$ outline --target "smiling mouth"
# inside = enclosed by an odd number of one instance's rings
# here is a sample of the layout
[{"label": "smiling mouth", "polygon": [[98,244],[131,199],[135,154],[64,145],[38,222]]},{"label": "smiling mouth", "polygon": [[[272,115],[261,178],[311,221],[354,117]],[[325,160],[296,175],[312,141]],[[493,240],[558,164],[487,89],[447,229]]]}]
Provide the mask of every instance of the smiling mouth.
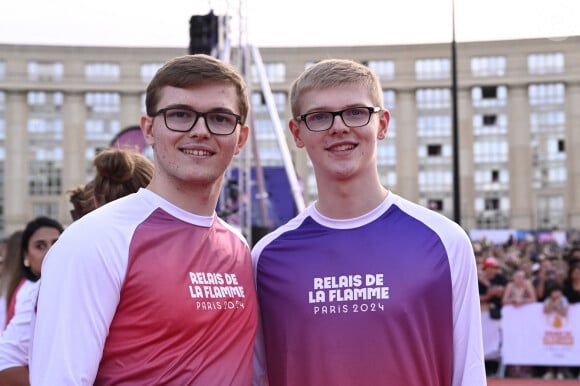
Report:
[{"label": "smiling mouth", "polygon": [[357,146],[353,144],[349,144],[347,145],[341,145],[328,148],[328,150],[333,151],[348,151],[353,149]]},{"label": "smiling mouth", "polygon": [[208,157],[213,155],[213,153],[205,150],[184,149],[183,149],[181,151],[185,154],[195,156],[204,157]]}]

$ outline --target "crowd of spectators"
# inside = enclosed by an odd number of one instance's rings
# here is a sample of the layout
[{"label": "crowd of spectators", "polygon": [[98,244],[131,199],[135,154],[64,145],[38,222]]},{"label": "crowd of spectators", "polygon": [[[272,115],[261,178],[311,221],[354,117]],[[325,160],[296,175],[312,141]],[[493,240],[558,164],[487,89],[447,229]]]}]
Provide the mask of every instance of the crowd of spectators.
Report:
[{"label": "crowd of spectators", "polygon": [[[558,312],[565,316],[568,306],[580,302],[580,233],[570,232],[565,244],[556,240],[540,241],[531,234],[521,240],[511,236],[505,243],[493,243],[484,238],[473,240],[473,246],[479,273],[479,288],[482,311],[488,311],[491,319],[501,319],[501,309],[503,305],[510,304],[516,306],[536,302],[543,303],[544,312]],[[507,366],[505,377],[536,377],[548,379],[580,379],[580,367],[511,366]],[[497,374],[501,359],[486,360],[486,368],[488,375]]]}]

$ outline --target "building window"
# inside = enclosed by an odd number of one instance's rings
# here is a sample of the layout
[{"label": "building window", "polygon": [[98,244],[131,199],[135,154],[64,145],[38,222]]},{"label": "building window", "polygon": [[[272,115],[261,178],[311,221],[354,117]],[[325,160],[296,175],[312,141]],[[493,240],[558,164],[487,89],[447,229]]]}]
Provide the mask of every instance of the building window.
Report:
[{"label": "building window", "polygon": [[[253,112],[257,114],[269,114],[269,110],[267,104],[266,98],[262,92],[254,92],[251,96],[251,104]],[[273,92],[272,97],[276,106],[278,113],[283,114],[286,109],[286,102],[287,98],[285,92]]]},{"label": "building window", "polygon": [[548,170],[547,171],[547,181],[551,183],[562,183],[566,182],[567,178],[567,172],[566,167],[562,166],[560,167],[553,167]]},{"label": "building window", "polygon": [[498,198],[486,198],[484,202],[484,209],[487,210],[499,210],[500,208],[500,202]]},{"label": "building window", "polygon": [[483,115],[483,125],[486,126],[492,126],[496,124],[497,122],[497,115],[493,114],[485,114],[487,115]]},{"label": "building window", "polygon": [[451,104],[451,96],[450,89],[446,88],[429,88],[427,89],[418,89],[416,92],[416,101],[418,109],[446,109],[450,108]]},{"label": "building window", "polygon": [[530,129],[532,133],[540,133],[561,132],[565,131],[566,115],[564,111],[558,110],[554,110],[555,111],[535,112],[530,114]]},{"label": "building window", "polygon": [[508,140],[497,140],[487,139],[478,141],[473,143],[474,158],[474,162],[508,162],[508,151],[509,147],[507,141]]},{"label": "building window", "polygon": [[62,92],[53,92],[35,91],[31,91],[27,93],[27,102],[29,106],[33,106],[37,109],[44,109],[45,111],[49,109],[53,111],[59,111],[62,107],[64,101],[64,97]]},{"label": "building window", "polygon": [[91,63],[85,64],[85,75],[86,81],[91,82],[118,82],[120,79],[120,66],[118,63],[102,62],[97,63]]},{"label": "building window", "polygon": [[63,63],[59,62],[44,62],[32,61],[28,63],[28,81],[56,82],[60,82],[63,80],[64,72],[64,67]]},{"label": "building window", "polygon": [[537,226],[538,228],[551,229],[556,229],[561,227],[564,221],[564,197],[555,195],[553,196],[538,196],[536,200],[538,225]]},{"label": "building window", "polygon": [[507,90],[506,86],[484,86],[480,87],[476,87],[472,88],[472,99],[473,107],[496,107],[505,106],[507,103]]},{"label": "building window", "polygon": [[396,148],[394,143],[387,141],[380,141],[377,147],[377,162],[379,166],[386,165],[396,165]]},{"label": "building window", "polygon": [[453,177],[451,171],[441,170],[434,170],[432,171],[420,171],[418,175],[418,180],[419,186],[422,191],[448,191],[452,185]]},{"label": "building window", "polygon": [[565,101],[565,87],[563,83],[551,83],[547,84],[533,84],[528,87],[529,99],[529,104],[532,106],[544,105],[549,104],[563,104]]},{"label": "building window", "polygon": [[438,58],[436,59],[420,59],[415,61],[415,71],[417,80],[431,80],[450,79],[450,60],[446,58]]},{"label": "building window", "polygon": [[6,70],[5,62],[1,60],[0,61],[0,80],[5,80],[6,74],[5,72]]},{"label": "building window", "polygon": [[439,144],[429,144],[431,145],[427,145],[427,156],[432,157],[438,157],[442,155],[442,146]]},{"label": "building window", "polygon": [[[488,190],[491,188],[490,184],[494,184],[494,190],[497,190],[499,188],[508,188],[509,182],[509,173],[506,169],[501,171],[497,169],[489,168],[486,169],[486,165],[478,165],[474,173],[474,184],[477,190]],[[497,186],[498,183],[502,186]]]},{"label": "building window", "polygon": [[394,139],[396,132],[396,126],[395,110],[396,94],[394,90],[383,90],[383,104],[384,108],[390,112],[390,119],[388,127],[388,138]]},{"label": "building window", "polygon": [[163,63],[159,62],[154,62],[156,63],[147,63],[141,64],[140,72],[141,80],[144,83],[149,83],[159,68],[162,67]]},{"label": "building window", "polygon": [[393,60],[372,60],[367,63],[367,65],[378,77],[382,81],[393,80],[395,76],[395,64]]},{"label": "building window", "polygon": [[561,139],[559,140],[557,140],[557,151],[560,153],[564,153],[565,151],[565,140]]},{"label": "building window", "polygon": [[[265,75],[270,83],[283,83],[286,79],[286,68],[284,63],[264,63],[264,67]],[[252,66],[252,79],[254,83],[260,83],[260,75],[257,67],[254,63]]]},{"label": "building window", "polygon": [[506,58],[503,56],[488,56],[484,57],[475,57],[471,58],[471,72],[474,77],[487,77],[504,76],[506,72]]},{"label": "building window", "polygon": [[120,97],[119,93],[108,93],[106,92],[100,93],[87,93],[85,96],[85,103],[87,107],[90,112],[99,113],[120,112]]},{"label": "building window", "polygon": [[29,195],[38,196],[59,196],[62,192],[62,169],[64,154],[63,146],[64,132],[63,118],[61,108],[63,104],[63,92],[29,91],[26,96],[29,108],[28,113],[27,126],[28,184]]},{"label": "building window", "polygon": [[564,72],[565,66],[565,58],[563,53],[559,52],[555,53],[532,54],[528,55],[528,68],[529,74],[533,75],[556,74],[560,74]]},{"label": "building window", "polygon": [[32,160],[29,165],[29,195],[60,195],[62,192],[62,182],[61,178],[62,174],[62,168],[56,165],[53,161],[37,160]]},{"label": "building window", "polygon": [[92,161],[100,149],[110,146],[110,141],[121,131],[119,114],[120,110],[120,94],[111,92],[94,92],[85,94],[85,103],[87,110],[87,117],[85,121],[85,129],[86,147],[85,152],[87,176],[92,176],[94,173]]},{"label": "building window", "polygon": [[497,87],[495,86],[485,86],[481,88],[482,99],[496,99],[497,97]]},{"label": "building window", "polygon": [[428,208],[435,211],[443,211],[443,200],[441,199],[428,199]]},{"label": "building window", "polygon": [[55,218],[55,219],[59,217],[58,204],[53,202],[46,202],[44,203],[34,203],[32,207],[33,217],[45,216],[51,218]]},{"label": "building window", "polygon": [[419,116],[417,119],[417,136],[424,138],[425,137],[443,137],[451,135],[451,117],[448,115],[429,115],[425,116]]}]

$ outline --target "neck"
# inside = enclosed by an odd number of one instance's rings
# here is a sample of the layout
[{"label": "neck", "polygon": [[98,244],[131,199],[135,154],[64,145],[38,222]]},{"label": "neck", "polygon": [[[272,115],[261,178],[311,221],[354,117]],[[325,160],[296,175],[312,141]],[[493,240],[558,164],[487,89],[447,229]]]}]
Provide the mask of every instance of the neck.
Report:
[{"label": "neck", "polygon": [[184,210],[197,215],[206,216],[210,216],[214,214],[221,189],[221,180],[212,184],[186,183],[177,183],[173,182],[169,183],[160,181],[153,178],[147,188],[165,199],[174,205]]},{"label": "neck", "polygon": [[325,216],[337,219],[347,219],[361,216],[371,211],[376,208],[384,201],[388,194],[388,190],[382,186],[378,180],[366,185],[362,185],[357,182],[348,182],[323,186],[319,185],[318,198],[316,205],[317,210]]}]

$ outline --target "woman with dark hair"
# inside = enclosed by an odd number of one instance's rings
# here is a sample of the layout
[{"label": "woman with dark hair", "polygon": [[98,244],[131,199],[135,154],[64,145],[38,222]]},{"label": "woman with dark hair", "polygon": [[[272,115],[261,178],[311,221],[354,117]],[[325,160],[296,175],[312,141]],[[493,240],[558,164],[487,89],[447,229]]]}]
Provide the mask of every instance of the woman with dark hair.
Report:
[{"label": "woman with dark hair", "polygon": [[7,324],[6,319],[9,302],[24,276],[20,266],[20,253],[23,230],[16,230],[8,237],[6,247],[3,270],[0,276],[0,304],[2,315],[2,319],[0,322],[0,331],[4,330]]},{"label": "woman with dark hair", "polygon": [[[31,333],[20,335],[12,333],[22,326],[29,331],[35,319],[35,306],[38,289],[38,281],[41,275],[42,262],[49,249],[57,240],[64,229],[61,223],[51,218],[40,216],[29,222],[21,233],[18,253],[19,257],[18,262],[20,275],[13,275],[9,287],[14,289],[12,294],[8,301],[6,328],[0,339],[0,344],[2,355],[0,355],[0,368],[4,369],[11,366],[4,366],[8,357],[8,363],[16,358],[27,358],[29,349]],[[0,384],[15,385],[28,385],[28,367],[16,367],[7,371],[0,380]]]},{"label": "woman with dark hair", "polygon": [[40,278],[42,261],[49,248],[54,244],[64,229],[62,225],[57,221],[51,218],[41,216],[29,222],[22,233],[20,248],[20,259],[19,263],[23,278],[14,277],[13,280],[18,281],[18,284],[11,283],[10,287],[15,289],[8,302],[6,321],[6,326],[14,315],[19,303],[20,294],[27,283],[29,286]]}]

